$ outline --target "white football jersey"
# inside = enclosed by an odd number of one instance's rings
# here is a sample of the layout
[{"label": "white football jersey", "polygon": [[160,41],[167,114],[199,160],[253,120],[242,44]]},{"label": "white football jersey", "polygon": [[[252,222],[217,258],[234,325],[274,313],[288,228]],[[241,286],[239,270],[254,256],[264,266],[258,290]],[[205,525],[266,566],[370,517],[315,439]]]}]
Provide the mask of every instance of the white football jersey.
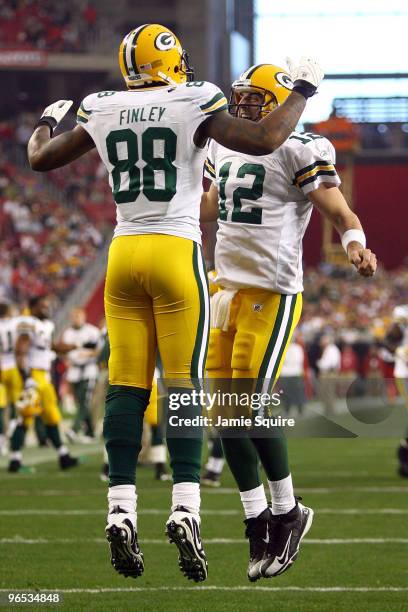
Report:
[{"label": "white football jersey", "polygon": [[21,316],[16,318],[16,337],[25,334],[29,336],[31,343],[28,355],[28,367],[31,369],[37,369],[49,372],[51,368],[52,362],[55,358],[55,353],[52,349],[52,344],[55,324],[49,320],[41,320],[32,316]]},{"label": "white football jersey", "polygon": [[15,354],[16,326],[15,327],[16,318],[2,318],[0,321],[0,370],[4,371],[16,367]]},{"label": "white football jersey", "polygon": [[193,138],[198,126],[208,117],[227,108],[227,100],[219,88],[209,82],[197,81],[173,87],[165,87],[127,91],[109,91],[91,94],[84,99],[78,111],[77,120],[89,133],[109,174],[109,181],[117,207],[117,225],[113,236],[153,233],[174,235],[200,242],[199,212],[202,189],[202,170],[208,147],[202,149],[195,146]]},{"label": "white football jersey", "polygon": [[324,183],[341,184],[334,166],[335,154],[333,146],[326,138],[317,135],[294,132],[284,144],[271,154],[264,156],[253,156],[234,152],[211,140],[204,174],[218,185],[220,214],[215,254],[216,282],[227,288],[237,289],[246,287],[261,288],[284,294],[293,294],[303,291],[302,240],[312,212],[312,205],[307,195]]},{"label": "white football jersey", "polygon": [[76,345],[80,347],[67,353],[67,357],[69,365],[67,373],[67,380],[70,382],[77,382],[81,380],[85,380],[96,379],[98,372],[97,359],[97,355],[90,355],[88,349],[81,348],[86,344],[96,352],[99,348],[101,332],[97,327],[91,324],[86,323],[79,328],[70,327],[66,329],[62,337],[63,343]]},{"label": "white football jersey", "polygon": [[400,345],[397,349],[395,355],[394,376],[397,378],[408,378],[408,326],[404,325],[400,325],[403,332],[403,337]]}]

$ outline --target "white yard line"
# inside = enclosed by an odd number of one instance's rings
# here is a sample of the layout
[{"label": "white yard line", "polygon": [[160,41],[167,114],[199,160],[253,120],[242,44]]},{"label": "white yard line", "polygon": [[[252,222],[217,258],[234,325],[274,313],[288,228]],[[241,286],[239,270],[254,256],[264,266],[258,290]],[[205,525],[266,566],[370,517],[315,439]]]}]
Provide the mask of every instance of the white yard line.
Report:
[{"label": "white yard line", "polygon": [[[11,538],[0,538],[0,544],[13,544],[26,545],[47,544],[51,545],[60,544],[106,544],[106,538],[81,538],[80,540],[77,538],[38,538],[34,539],[25,537],[20,535],[17,535]],[[380,545],[387,544],[408,544],[408,538],[325,538],[321,539],[311,538],[307,538],[303,540],[303,544],[320,545],[343,545],[366,544]],[[243,544],[247,543],[246,538],[204,538],[204,544]],[[145,544],[160,545],[168,545],[166,538],[160,539],[142,538],[140,540],[141,545]]]},{"label": "white yard line", "polygon": [[[96,509],[78,509],[66,510],[50,509],[20,509],[0,510],[0,516],[83,516],[106,515],[106,510],[100,508]],[[327,514],[328,515],[360,515],[364,517],[366,515],[399,515],[403,516],[408,515],[408,508],[314,508],[317,515]],[[226,510],[206,509],[201,509],[201,515],[206,516],[240,516],[243,514],[241,510],[235,509]],[[138,510],[138,516],[150,515],[165,516],[169,515],[169,509],[147,508]]]},{"label": "white yard line", "polygon": [[[408,592],[408,587],[394,587],[390,586],[378,587],[367,587],[329,586],[323,587],[289,586],[282,587],[270,586],[249,586],[235,585],[229,586],[207,585],[205,586],[185,586],[173,587],[169,586],[157,587],[138,587],[116,588],[97,587],[91,588],[66,588],[44,589],[40,592],[46,593],[77,594],[125,593],[140,592],[178,592],[189,591],[193,592],[206,591],[248,591],[252,592],[256,591],[277,592],[310,592],[319,593],[342,592],[367,593],[394,592]],[[27,593],[31,589],[0,589],[0,593],[19,592],[23,590]]]}]

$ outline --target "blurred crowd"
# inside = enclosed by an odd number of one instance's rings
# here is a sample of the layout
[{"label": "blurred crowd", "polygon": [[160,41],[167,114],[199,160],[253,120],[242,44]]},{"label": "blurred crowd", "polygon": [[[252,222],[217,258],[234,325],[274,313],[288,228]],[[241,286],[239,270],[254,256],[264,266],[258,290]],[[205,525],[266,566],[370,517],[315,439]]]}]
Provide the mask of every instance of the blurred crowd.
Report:
[{"label": "blurred crowd", "polygon": [[[0,297],[23,305],[29,296],[52,292],[58,300],[63,300],[76,285],[83,272],[95,259],[105,240],[105,234],[112,227],[103,216],[103,209],[112,208],[111,197],[104,199],[104,189],[96,185],[99,161],[96,155],[88,155],[87,159],[64,173],[54,172],[45,178],[28,170],[24,170],[11,162],[9,157],[0,151],[0,240],[2,247],[0,254]],[[95,206],[96,200],[100,206]]]},{"label": "blurred crowd", "polygon": [[14,49],[31,49],[55,52],[78,52],[86,49],[87,37],[94,30],[98,17],[98,13],[94,4],[90,2],[57,2],[50,0],[0,0],[0,47]]}]

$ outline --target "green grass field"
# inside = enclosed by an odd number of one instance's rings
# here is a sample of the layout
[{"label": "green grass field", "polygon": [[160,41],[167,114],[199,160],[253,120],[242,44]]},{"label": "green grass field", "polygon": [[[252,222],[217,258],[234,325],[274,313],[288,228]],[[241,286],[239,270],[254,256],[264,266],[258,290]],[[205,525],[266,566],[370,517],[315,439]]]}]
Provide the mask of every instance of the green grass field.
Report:
[{"label": "green grass field", "polygon": [[[62,591],[64,600],[60,608],[68,610],[151,610],[168,611],[211,610],[215,612],[226,610],[353,611],[388,611],[407,610],[408,578],[408,483],[396,476],[395,439],[345,440],[290,440],[292,470],[298,492],[306,503],[315,509],[315,522],[302,547],[301,555],[290,571],[276,579],[262,580],[251,586],[246,577],[247,544],[244,538],[240,502],[229,473],[225,472],[221,489],[202,491],[203,536],[209,563],[209,579],[199,587],[185,580],[178,570],[175,549],[166,542],[164,526],[168,514],[171,488],[169,483],[154,482],[151,469],[141,467],[138,478],[139,502],[139,533],[146,564],[145,574],[136,580],[119,576],[111,568],[104,536],[106,485],[99,481],[100,454],[95,447],[85,464],[70,473],[60,473],[54,460],[40,463],[42,457],[52,459],[51,450],[27,449],[26,464],[37,461],[37,474],[10,475],[4,472],[5,460],[1,461],[0,493],[1,497],[0,521],[1,597],[5,590],[31,590],[56,589]],[[29,609],[42,609],[31,605]]]}]

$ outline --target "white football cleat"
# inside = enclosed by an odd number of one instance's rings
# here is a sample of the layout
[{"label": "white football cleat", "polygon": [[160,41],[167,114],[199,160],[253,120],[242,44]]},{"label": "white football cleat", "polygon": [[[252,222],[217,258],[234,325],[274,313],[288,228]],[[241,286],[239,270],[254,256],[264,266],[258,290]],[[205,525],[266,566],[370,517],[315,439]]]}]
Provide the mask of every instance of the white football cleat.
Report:
[{"label": "white football cleat", "polygon": [[208,575],[208,565],[201,541],[200,530],[200,524],[198,515],[194,515],[182,506],[177,506],[170,516],[166,524],[166,533],[169,539],[170,543],[175,543],[179,551],[179,567],[183,574],[189,579],[199,582],[204,581]]},{"label": "white football cleat", "polygon": [[108,523],[105,530],[106,536],[109,543],[111,555],[111,563],[115,570],[126,577],[131,577],[136,578],[142,574],[144,570],[144,561],[143,554],[140,550],[138,543],[137,534],[134,526],[125,511],[117,506],[108,514]]}]

